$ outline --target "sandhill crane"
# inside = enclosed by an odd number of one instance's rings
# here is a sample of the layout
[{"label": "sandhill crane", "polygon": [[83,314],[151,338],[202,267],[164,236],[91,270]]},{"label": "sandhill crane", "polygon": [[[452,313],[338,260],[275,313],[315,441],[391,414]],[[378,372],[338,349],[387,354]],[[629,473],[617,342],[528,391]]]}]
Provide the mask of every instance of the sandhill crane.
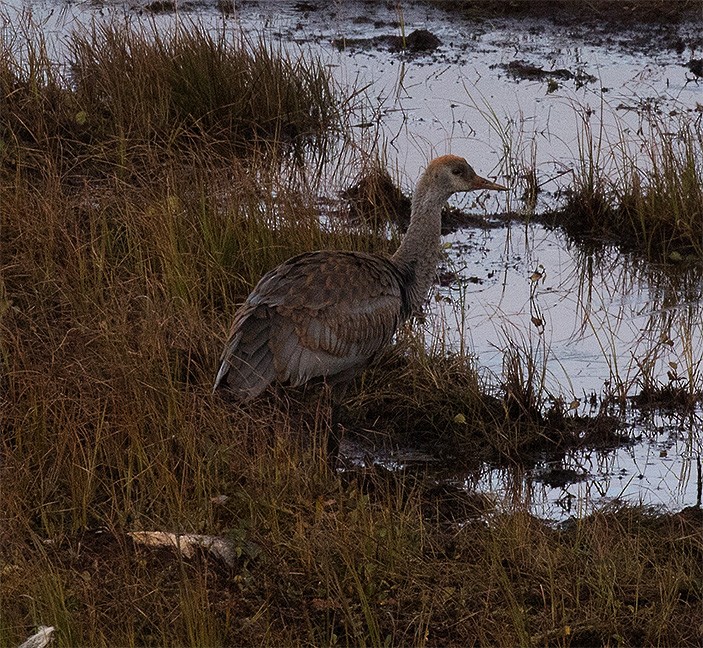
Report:
[{"label": "sandhill crane", "polygon": [[435,277],[440,245],[442,207],[453,193],[482,189],[503,190],[507,188],[479,176],[464,159],[453,155],[446,155],[431,161],[418,181],[413,197],[410,224],[397,251],[391,256],[351,251],[314,251],[293,257],[267,273],[258,283],[236,315],[220,363],[214,386],[214,390],[225,389],[240,400],[253,399],[273,383],[298,386],[320,377],[330,387],[346,385],[367,365],[374,355],[390,343],[400,324],[420,311]]}]

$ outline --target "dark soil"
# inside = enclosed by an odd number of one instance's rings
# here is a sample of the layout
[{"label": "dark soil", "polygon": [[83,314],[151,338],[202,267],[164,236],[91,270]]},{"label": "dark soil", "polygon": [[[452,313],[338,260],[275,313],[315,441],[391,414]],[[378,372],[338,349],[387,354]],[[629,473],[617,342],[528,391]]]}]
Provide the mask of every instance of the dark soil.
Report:
[{"label": "dark soil", "polygon": [[432,52],[442,44],[439,38],[426,29],[417,29],[405,37],[394,34],[388,34],[370,38],[340,38],[332,41],[333,45],[339,49],[367,49],[384,48],[392,52],[404,52],[410,54],[414,54]]},{"label": "dark soil", "polygon": [[467,16],[483,18],[509,17],[518,18],[546,19],[559,24],[571,24],[589,22],[607,23],[614,26],[632,28],[642,23],[668,24],[689,20],[700,20],[702,7],[700,0],[677,0],[673,2],[666,0],[590,0],[586,2],[579,0],[467,0],[451,1],[432,2],[449,12],[459,12]]},{"label": "dark soil", "polygon": [[501,66],[514,78],[528,80],[537,80],[539,81],[547,79],[564,80],[575,80],[578,87],[587,83],[593,83],[597,81],[596,77],[586,73],[582,70],[571,71],[563,68],[550,70],[539,66],[534,65],[522,59],[517,59]]}]

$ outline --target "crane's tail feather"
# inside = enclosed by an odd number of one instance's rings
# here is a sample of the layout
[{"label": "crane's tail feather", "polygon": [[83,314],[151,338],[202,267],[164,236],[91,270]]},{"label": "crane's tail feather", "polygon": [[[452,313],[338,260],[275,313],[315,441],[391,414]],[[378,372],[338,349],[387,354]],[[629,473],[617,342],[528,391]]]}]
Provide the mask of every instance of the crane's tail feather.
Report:
[{"label": "crane's tail feather", "polygon": [[220,368],[215,380],[214,389],[226,389],[242,399],[247,400],[254,398],[260,394],[269,386],[276,376],[272,353],[269,346],[270,328],[270,315],[266,309],[252,309],[239,318],[233,327],[234,333],[228,342],[222,355]]}]

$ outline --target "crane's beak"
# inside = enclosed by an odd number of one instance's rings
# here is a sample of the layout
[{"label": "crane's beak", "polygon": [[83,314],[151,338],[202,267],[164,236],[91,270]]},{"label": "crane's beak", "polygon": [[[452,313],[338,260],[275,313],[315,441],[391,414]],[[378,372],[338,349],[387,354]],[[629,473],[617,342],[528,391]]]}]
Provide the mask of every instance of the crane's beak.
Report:
[{"label": "crane's beak", "polygon": [[504,186],[477,175],[473,179],[472,183],[471,190],[489,190],[504,191],[508,191],[508,188]]}]

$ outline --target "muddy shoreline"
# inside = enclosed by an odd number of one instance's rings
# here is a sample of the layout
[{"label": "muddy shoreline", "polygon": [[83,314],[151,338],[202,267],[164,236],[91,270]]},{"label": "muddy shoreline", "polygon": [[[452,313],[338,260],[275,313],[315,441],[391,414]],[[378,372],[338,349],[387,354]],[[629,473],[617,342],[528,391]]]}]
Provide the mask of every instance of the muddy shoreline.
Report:
[{"label": "muddy shoreline", "polygon": [[[527,32],[539,33],[554,26],[564,29],[569,37],[588,45],[613,47],[623,52],[653,54],[669,49],[682,55],[686,51],[694,52],[703,46],[703,37],[699,28],[703,22],[703,7],[699,0],[681,0],[677,2],[666,2],[662,0],[640,0],[636,2],[620,2],[616,0],[597,0],[586,3],[575,0],[503,0],[442,2],[416,1],[398,4],[395,18],[386,16],[383,20],[374,14],[375,3],[363,2],[348,3],[346,9],[352,16],[351,22],[357,27],[367,25],[371,28],[388,28],[389,34],[367,38],[348,38],[342,33],[333,43],[338,47],[351,47],[360,49],[387,48],[392,52],[405,51],[412,53],[433,51],[441,42],[434,42],[432,34],[418,34],[416,42],[407,43],[407,35],[397,33],[406,29],[405,13],[412,24],[414,15],[421,16],[428,10],[465,22],[468,31],[477,34],[518,25]],[[277,7],[299,18],[299,28],[304,28],[310,20],[335,16],[337,11],[325,3],[316,1],[279,2]],[[205,2],[176,2],[172,0],[160,0],[132,6],[135,11],[159,14],[198,12],[211,6]],[[228,0],[217,0],[213,6],[225,16],[235,16],[242,12],[259,11],[276,15],[276,4],[263,4],[255,0],[233,3]],[[407,31],[425,31],[421,24]]]}]

